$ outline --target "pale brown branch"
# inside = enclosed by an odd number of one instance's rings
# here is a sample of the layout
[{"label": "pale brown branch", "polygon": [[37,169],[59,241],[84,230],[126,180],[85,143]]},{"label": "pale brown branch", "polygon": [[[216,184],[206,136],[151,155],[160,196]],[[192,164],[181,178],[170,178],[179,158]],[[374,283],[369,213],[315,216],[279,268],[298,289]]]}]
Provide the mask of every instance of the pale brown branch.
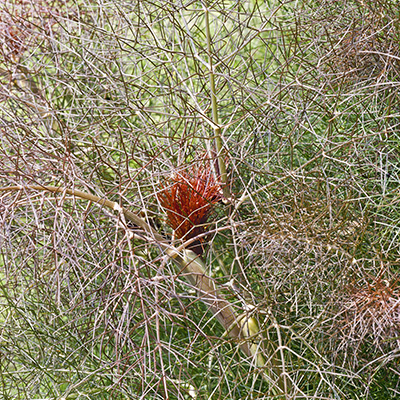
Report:
[{"label": "pale brown branch", "polygon": [[[76,189],[72,189],[61,187],[34,185],[29,185],[25,186],[13,186],[0,188],[0,192],[5,191],[37,190],[55,193],[65,193],[123,213],[124,217],[142,229],[153,238],[156,242],[178,266],[188,282],[197,288],[199,299],[206,304],[231,338],[237,340],[241,340],[241,328],[239,323],[240,319],[236,314],[231,304],[220,294],[214,282],[206,273],[204,265],[200,258],[196,254],[189,250],[180,251],[172,245],[161,235],[141,218],[134,213],[121,206],[117,203]],[[253,356],[247,342],[242,340],[239,346],[247,356]]]}]

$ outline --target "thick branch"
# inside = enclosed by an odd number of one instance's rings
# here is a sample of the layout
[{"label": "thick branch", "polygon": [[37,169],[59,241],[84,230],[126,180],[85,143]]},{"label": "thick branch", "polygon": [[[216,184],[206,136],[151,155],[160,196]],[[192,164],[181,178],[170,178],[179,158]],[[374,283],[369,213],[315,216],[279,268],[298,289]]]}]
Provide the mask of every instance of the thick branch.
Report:
[{"label": "thick branch", "polygon": [[[214,282],[206,273],[204,264],[195,253],[189,250],[184,250],[181,252],[173,246],[161,235],[141,218],[134,213],[121,206],[117,203],[79,190],[60,187],[33,185],[26,186],[13,186],[0,188],[0,191],[36,190],[57,193],[65,193],[86,200],[91,201],[100,205],[123,213],[124,217],[142,229],[153,238],[159,246],[163,248],[167,255],[173,259],[180,269],[180,271],[190,283],[197,289],[200,300],[207,305],[231,338],[238,340],[241,338],[241,328],[235,312],[231,304],[220,294],[219,294]],[[246,341],[242,341],[239,345],[247,356],[252,356],[252,353]]]}]

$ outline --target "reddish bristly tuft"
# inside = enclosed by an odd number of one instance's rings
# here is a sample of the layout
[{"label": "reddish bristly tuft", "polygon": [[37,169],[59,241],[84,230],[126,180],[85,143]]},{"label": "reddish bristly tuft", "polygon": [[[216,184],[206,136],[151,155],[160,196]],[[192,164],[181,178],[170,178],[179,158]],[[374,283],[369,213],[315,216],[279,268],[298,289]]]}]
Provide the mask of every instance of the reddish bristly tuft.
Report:
[{"label": "reddish bristly tuft", "polygon": [[356,286],[351,290],[351,293],[344,305],[345,327],[348,338],[359,341],[367,335],[371,335],[374,343],[378,348],[384,343],[400,344],[400,289],[398,281],[391,282],[381,279],[379,276],[366,286],[361,288]]},{"label": "reddish bristly tuft", "polygon": [[[163,186],[158,196],[159,201],[166,211],[168,224],[174,230],[176,238],[186,240],[196,237],[205,232],[208,219],[215,205],[221,198],[220,186],[216,180],[209,167],[190,168],[190,170],[177,173],[170,177]],[[199,239],[189,247],[199,254],[203,252],[203,240]]]}]

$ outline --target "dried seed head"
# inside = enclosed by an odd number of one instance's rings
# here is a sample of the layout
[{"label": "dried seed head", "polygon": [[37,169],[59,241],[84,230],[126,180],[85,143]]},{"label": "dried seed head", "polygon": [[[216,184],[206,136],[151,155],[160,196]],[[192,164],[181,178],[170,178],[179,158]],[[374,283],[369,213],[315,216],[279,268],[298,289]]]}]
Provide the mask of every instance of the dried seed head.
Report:
[{"label": "dried seed head", "polygon": [[366,335],[370,335],[373,340],[374,345],[378,347],[385,343],[393,343],[393,341],[399,345],[400,325],[400,289],[398,281],[390,282],[379,277],[363,287],[354,286],[350,294],[344,303],[343,308],[345,319],[345,325],[343,329],[346,333],[346,336],[354,341],[361,341]]}]

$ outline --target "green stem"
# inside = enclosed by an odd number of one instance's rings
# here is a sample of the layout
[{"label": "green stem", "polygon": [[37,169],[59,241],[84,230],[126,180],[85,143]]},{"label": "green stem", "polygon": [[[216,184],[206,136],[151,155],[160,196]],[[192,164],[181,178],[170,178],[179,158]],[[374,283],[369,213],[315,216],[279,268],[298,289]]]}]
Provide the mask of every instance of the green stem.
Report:
[{"label": "green stem", "polygon": [[221,129],[219,126],[217,101],[215,85],[215,80],[213,68],[213,63],[211,51],[211,39],[209,19],[209,12],[207,8],[205,10],[205,23],[207,43],[207,49],[209,61],[209,69],[210,83],[211,95],[212,117],[213,121],[215,125],[214,131],[215,141],[215,146],[217,155],[218,165],[220,177],[222,184],[222,188],[225,198],[230,198],[230,191],[228,185],[226,166],[224,159],[223,148],[223,142],[221,136]]}]

